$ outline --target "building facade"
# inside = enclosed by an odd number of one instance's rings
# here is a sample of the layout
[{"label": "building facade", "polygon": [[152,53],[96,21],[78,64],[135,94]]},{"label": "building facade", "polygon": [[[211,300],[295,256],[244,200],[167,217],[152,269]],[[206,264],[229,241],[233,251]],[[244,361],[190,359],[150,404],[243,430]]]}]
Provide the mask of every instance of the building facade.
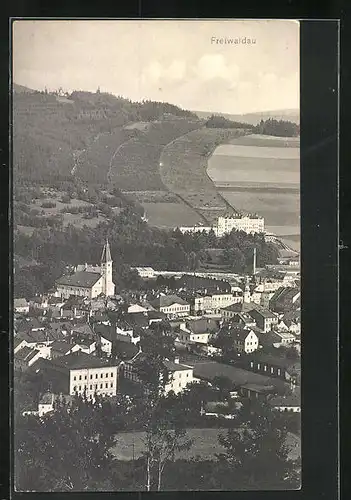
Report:
[{"label": "building facade", "polygon": [[231,232],[233,230],[243,231],[249,234],[252,233],[264,233],[264,218],[262,217],[249,215],[235,214],[230,217],[219,217],[217,223],[217,236],[220,237]]}]

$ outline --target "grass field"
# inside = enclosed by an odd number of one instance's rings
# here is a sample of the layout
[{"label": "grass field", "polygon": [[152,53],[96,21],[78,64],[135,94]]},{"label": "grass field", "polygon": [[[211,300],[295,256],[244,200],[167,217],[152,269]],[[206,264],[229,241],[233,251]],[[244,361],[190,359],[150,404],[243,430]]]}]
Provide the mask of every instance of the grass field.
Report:
[{"label": "grass field", "polygon": [[267,230],[287,235],[296,235],[299,239],[300,211],[300,195],[299,191],[300,179],[299,154],[299,138],[282,138],[254,135],[247,135],[232,140],[229,145],[223,145],[216,149],[208,163],[208,174],[216,185],[224,198],[231,204],[240,210],[258,213],[264,217]]},{"label": "grass field", "polygon": [[142,203],[143,207],[145,208],[146,216],[150,225],[162,228],[171,228],[190,225],[194,225],[203,221],[200,215],[185,204],[181,202],[178,203],[170,202],[168,203]]},{"label": "grass field", "polygon": [[[214,458],[216,453],[220,453],[224,451],[223,447],[218,442],[218,435],[227,431],[224,429],[206,428],[208,429],[188,429],[188,433],[189,437],[194,439],[194,444],[190,450],[179,453],[176,458],[183,458],[187,459],[198,456],[202,459],[209,459]],[[115,457],[119,460],[133,460],[133,454],[135,459],[140,457],[145,448],[143,441],[146,433],[140,432],[125,432],[117,435],[118,442],[112,450]],[[290,458],[295,460],[300,454],[300,438],[292,434],[289,434],[287,444],[290,449]]]}]

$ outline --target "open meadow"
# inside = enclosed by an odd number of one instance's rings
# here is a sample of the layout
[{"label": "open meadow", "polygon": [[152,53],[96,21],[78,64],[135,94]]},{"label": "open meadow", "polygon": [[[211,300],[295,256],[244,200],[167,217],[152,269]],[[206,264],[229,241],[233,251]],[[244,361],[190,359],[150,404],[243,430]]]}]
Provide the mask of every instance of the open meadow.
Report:
[{"label": "open meadow", "polygon": [[[194,428],[188,430],[188,436],[194,439],[194,445],[187,451],[180,452],[176,457],[187,459],[198,457],[203,460],[208,459],[214,459],[216,454],[226,451],[218,442],[218,434],[225,434],[226,429],[210,428]],[[145,437],[145,432],[124,432],[117,435],[118,440],[116,445],[112,450],[115,457],[119,460],[130,460],[139,458],[145,450],[145,446],[143,440]],[[293,434],[289,433],[288,436],[287,444],[290,449],[290,459],[296,459],[300,454],[300,438]]]}]

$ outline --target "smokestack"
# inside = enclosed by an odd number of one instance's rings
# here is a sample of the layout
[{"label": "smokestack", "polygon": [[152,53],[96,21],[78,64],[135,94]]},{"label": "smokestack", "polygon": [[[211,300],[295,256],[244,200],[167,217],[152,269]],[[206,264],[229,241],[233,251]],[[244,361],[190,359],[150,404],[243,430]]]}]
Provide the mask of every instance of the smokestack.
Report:
[{"label": "smokestack", "polygon": [[256,247],[254,247],[253,260],[253,276],[255,276],[256,272]]}]

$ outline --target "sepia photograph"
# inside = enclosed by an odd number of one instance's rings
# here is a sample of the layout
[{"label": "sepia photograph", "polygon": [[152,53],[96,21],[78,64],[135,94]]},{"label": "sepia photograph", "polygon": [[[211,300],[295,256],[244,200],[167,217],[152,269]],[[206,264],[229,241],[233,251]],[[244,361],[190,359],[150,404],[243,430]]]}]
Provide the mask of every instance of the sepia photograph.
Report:
[{"label": "sepia photograph", "polygon": [[12,22],[11,112],[13,265],[12,311],[14,491],[19,492],[239,491],[296,490],[301,489],[301,342],[300,253],[300,22],[295,20],[171,20],[17,19]]}]

